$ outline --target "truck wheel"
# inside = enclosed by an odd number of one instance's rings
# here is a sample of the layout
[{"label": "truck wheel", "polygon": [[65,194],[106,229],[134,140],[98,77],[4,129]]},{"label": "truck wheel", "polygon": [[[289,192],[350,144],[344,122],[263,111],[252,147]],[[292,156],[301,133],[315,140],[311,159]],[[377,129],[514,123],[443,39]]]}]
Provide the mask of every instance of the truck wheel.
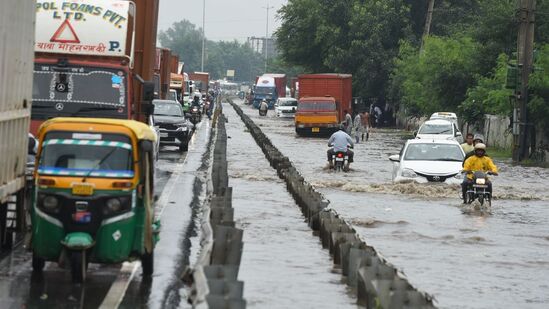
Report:
[{"label": "truck wheel", "polygon": [[71,265],[71,271],[72,279],[73,283],[83,283],[85,279],[86,275],[86,256],[85,252],[81,251],[75,251],[71,252],[71,259],[70,257]]},{"label": "truck wheel", "polygon": [[154,271],[154,250],[150,253],[146,253],[141,256],[142,272],[142,273],[144,277],[151,277]]},{"label": "truck wheel", "polygon": [[32,266],[33,272],[42,272],[45,266],[45,260],[35,255],[37,254],[33,253],[32,262]]}]

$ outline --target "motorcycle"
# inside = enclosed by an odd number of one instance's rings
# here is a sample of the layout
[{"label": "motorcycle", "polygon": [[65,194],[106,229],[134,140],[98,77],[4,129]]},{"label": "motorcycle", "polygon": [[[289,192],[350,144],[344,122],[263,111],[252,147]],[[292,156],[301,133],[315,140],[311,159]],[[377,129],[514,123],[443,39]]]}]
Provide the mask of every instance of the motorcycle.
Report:
[{"label": "motorcycle", "polygon": [[481,206],[485,203],[489,206],[491,206],[491,197],[492,199],[491,193],[488,188],[488,183],[489,181],[487,175],[494,175],[490,172],[486,173],[482,171],[476,171],[472,172],[473,176],[473,180],[472,185],[470,185],[468,189],[466,198],[467,204],[470,204],[476,200],[478,200]]},{"label": "motorcycle", "polygon": [[191,119],[190,119],[193,124],[196,124],[201,121],[201,116],[202,118],[201,112],[199,106],[195,105],[193,105],[192,107],[191,105],[190,111]]},{"label": "motorcycle", "polygon": [[337,152],[332,155],[333,168],[335,172],[342,172],[340,171],[347,172],[349,169],[349,158],[346,152]]},{"label": "motorcycle", "polygon": [[208,119],[212,119],[209,117],[211,117],[210,112],[210,108],[211,104],[209,100],[207,100],[203,105],[203,109],[202,113],[207,115]]}]

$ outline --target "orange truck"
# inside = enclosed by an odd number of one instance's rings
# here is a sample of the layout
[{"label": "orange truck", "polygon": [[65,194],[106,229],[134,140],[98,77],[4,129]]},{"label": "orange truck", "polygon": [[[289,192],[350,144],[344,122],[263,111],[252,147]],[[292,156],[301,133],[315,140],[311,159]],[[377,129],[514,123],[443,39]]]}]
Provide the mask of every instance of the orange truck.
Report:
[{"label": "orange truck", "polygon": [[208,92],[209,84],[209,73],[205,72],[194,72],[189,74],[189,79],[193,81],[194,81],[194,86],[195,91],[199,91],[204,94]]},{"label": "orange truck", "polygon": [[339,125],[344,119],[345,115],[344,110],[351,111],[352,93],[352,75],[348,74],[344,74],[327,73],[325,74],[311,74],[299,75],[298,79],[299,89],[299,95],[298,106],[295,118],[295,130],[298,135],[317,134],[329,134],[337,131]]},{"label": "orange truck", "polygon": [[153,77],[156,42],[156,30],[159,0],[137,0],[132,2],[117,0],[37,0],[36,5],[36,19],[35,52],[31,123],[31,132],[35,133],[42,122],[50,118],[59,117],[94,117],[145,120],[152,110],[151,102],[154,90]]}]

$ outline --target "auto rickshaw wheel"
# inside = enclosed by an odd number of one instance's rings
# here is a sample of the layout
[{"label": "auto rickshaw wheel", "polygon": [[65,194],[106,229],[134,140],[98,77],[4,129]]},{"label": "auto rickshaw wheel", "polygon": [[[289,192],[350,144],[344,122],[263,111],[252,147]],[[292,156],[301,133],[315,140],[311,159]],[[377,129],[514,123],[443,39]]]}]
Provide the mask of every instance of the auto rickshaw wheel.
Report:
[{"label": "auto rickshaw wheel", "polygon": [[72,279],[74,283],[83,283],[85,279],[86,275],[87,267],[86,256],[85,252],[81,251],[72,251],[70,257],[71,267],[71,271]]},{"label": "auto rickshaw wheel", "polygon": [[150,253],[146,253],[141,256],[142,272],[143,276],[147,277],[152,275],[154,271],[154,251]]},{"label": "auto rickshaw wheel", "polygon": [[45,260],[37,256],[33,252],[32,263],[32,268],[34,272],[42,272],[45,266]]}]

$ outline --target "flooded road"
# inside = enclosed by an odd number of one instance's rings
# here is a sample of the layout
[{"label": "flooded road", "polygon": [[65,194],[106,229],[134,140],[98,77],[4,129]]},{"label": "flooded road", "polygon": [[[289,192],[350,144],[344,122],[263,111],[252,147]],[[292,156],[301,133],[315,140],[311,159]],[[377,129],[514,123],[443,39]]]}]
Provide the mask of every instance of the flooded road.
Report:
[{"label": "flooded road", "polygon": [[[205,178],[201,170],[202,156],[206,148],[210,131],[208,122],[204,121],[193,137],[188,152],[182,153],[175,147],[162,147],[156,166],[156,178],[154,192],[159,199],[155,206],[155,211],[161,218],[162,225],[160,239],[155,249],[155,272],[151,280],[142,280],[140,263],[126,264],[136,267],[135,274],[123,297],[120,308],[173,308],[186,303],[182,285],[179,277],[185,267],[189,265],[192,252],[191,244],[196,235],[194,222],[196,213],[196,197],[202,193],[194,184],[196,178]],[[57,263],[47,263],[42,275],[33,275],[31,265],[32,255],[20,245],[0,261],[0,308],[97,308],[101,305],[120,272],[121,265],[110,265],[90,264],[85,284],[79,285],[72,284],[70,270],[58,267]]]},{"label": "flooded road", "polygon": [[244,246],[238,279],[244,281],[245,286],[244,293],[248,308],[356,308],[356,300],[348,293],[345,285],[341,283],[341,275],[334,272],[329,252],[322,249],[322,245],[312,233],[294,200],[286,190],[285,185],[278,177],[234,110],[230,105],[224,104],[224,113],[228,119],[226,126],[228,138],[227,156],[228,160],[229,183],[233,190],[233,206],[235,210],[236,227],[244,229]]},{"label": "flooded road", "polygon": [[547,308],[549,301],[549,255],[549,190],[549,170],[514,166],[507,162],[495,161],[500,169],[500,176],[494,179],[494,199],[491,214],[483,216],[464,214],[459,196],[459,186],[404,184],[391,184],[392,163],[388,160],[388,156],[399,152],[409,134],[395,130],[375,130],[371,135],[371,140],[355,146],[355,163],[351,164],[352,172],[335,174],[326,169],[327,138],[304,138],[296,137],[292,120],[274,118],[274,112],[270,111],[267,118],[259,117],[257,111],[242,105],[243,110],[259,125],[276,147],[290,159],[306,179],[317,187],[331,202],[331,207],[335,209],[353,224],[366,242],[375,247],[391,262],[404,271],[413,285],[435,296],[440,308]]}]

